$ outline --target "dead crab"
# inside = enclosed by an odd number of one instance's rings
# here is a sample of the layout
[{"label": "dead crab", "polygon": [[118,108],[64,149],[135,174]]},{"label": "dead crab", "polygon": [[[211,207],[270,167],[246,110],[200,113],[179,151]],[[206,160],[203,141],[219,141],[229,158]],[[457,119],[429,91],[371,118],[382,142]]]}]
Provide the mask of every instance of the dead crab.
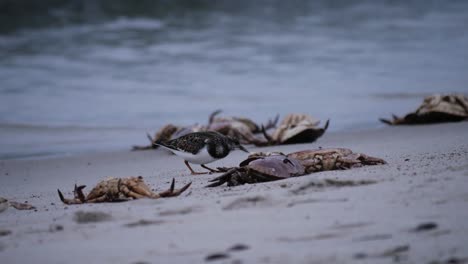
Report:
[{"label": "dead crab", "polygon": [[279,116],[276,116],[275,119],[271,119],[264,125],[260,126],[253,121],[247,118],[243,117],[220,117],[216,116],[221,112],[221,110],[217,110],[210,115],[208,126],[206,128],[207,131],[215,131],[227,136],[238,138],[243,144],[247,144],[251,142],[256,140],[255,134],[258,134],[262,132],[262,128],[267,129],[274,128],[278,121]]},{"label": "dead crab", "polygon": [[453,94],[449,95],[434,95],[426,97],[423,102],[415,112],[407,114],[403,118],[393,115],[393,120],[380,119],[381,122],[391,125],[414,124],[423,124],[447,122],[455,122],[468,119],[468,99],[466,96],[459,94]]},{"label": "dead crab", "polygon": [[221,185],[225,183],[229,186],[234,186],[249,183],[253,183],[271,181],[302,175],[305,173],[304,168],[298,160],[294,158],[289,158],[285,155],[281,153],[270,153],[264,156],[259,154],[250,155],[247,160],[240,163],[240,167],[228,169],[224,168],[218,168],[222,170],[227,170],[227,172],[209,182],[214,182],[206,187],[213,187]]},{"label": "dead crab", "polygon": [[383,159],[373,157],[363,154],[354,152],[349,149],[343,148],[331,148],[329,149],[307,150],[289,153],[286,157],[298,159],[305,168],[307,174],[320,171],[335,170],[341,170],[359,167],[366,165],[372,165],[387,164]]},{"label": "dead crab", "polygon": [[254,183],[278,180],[296,176],[300,176],[315,172],[329,170],[339,170],[353,168],[368,165],[386,164],[384,160],[358,153],[355,153],[348,149],[341,148],[329,149],[307,150],[291,153],[286,155],[279,152],[267,153],[260,152],[251,154],[248,158],[240,163],[238,168],[218,168],[226,173],[210,181],[212,183],[206,187],[213,187],[221,185],[225,183],[229,186],[234,186],[249,183]]},{"label": "dead crab", "polygon": [[266,131],[266,129],[261,129],[267,141],[261,140],[257,141],[250,142],[258,146],[273,145],[291,144],[302,143],[308,143],[313,142],[324,134],[327,129],[329,124],[329,120],[327,120],[323,128],[319,128],[318,125],[320,121],[314,118],[309,115],[303,114],[288,114],[282,121],[278,127],[277,127],[272,135],[269,135]]},{"label": "dead crab", "polygon": [[112,202],[125,201],[134,199],[147,198],[155,199],[160,198],[177,196],[184,192],[192,184],[189,183],[180,189],[174,189],[175,182],[174,178],[169,189],[160,193],[154,193],[144,181],[142,176],[137,177],[119,178],[112,178],[106,179],[100,182],[93,188],[89,194],[85,196],[82,190],[87,186],[83,185],[79,186],[75,185],[74,192],[74,199],[65,199],[60,190],[57,190],[60,198],[63,203],[68,204],[99,203],[102,202]]}]

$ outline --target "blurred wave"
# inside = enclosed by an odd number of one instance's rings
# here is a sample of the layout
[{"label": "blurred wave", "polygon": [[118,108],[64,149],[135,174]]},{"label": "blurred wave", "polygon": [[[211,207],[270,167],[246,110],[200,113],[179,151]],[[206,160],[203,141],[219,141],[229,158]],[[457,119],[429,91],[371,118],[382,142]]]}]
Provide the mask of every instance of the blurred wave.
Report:
[{"label": "blurred wave", "polygon": [[362,12],[356,13],[350,20],[364,20],[373,16],[394,15],[392,9],[398,8],[406,11],[396,15],[405,16],[423,15],[431,11],[456,10],[461,7],[465,9],[465,0],[451,0],[447,1],[437,0],[360,0],[356,1],[336,0],[318,0],[314,1],[300,0],[283,1],[279,0],[260,0],[256,1],[242,0],[235,1],[225,0],[141,0],[137,1],[119,0],[1,0],[0,5],[0,33],[6,33],[25,28],[38,28],[52,26],[64,26],[75,24],[97,23],[118,18],[123,16],[131,18],[139,17],[164,19],[169,18],[175,18],[182,20],[187,17],[201,17],[207,14],[219,12],[232,15],[239,15],[269,18],[273,17],[278,20],[286,20],[299,16],[326,13],[335,13],[353,9],[361,9]]},{"label": "blurred wave", "polygon": [[468,42],[468,1],[416,0],[304,1],[262,0],[258,1],[164,0],[123,1],[119,0],[2,0],[0,7],[0,158],[34,156],[39,153],[68,153],[127,148],[132,144],[145,143],[145,132],[152,132],[166,123],[184,124],[203,123],[214,109],[223,109],[226,114],[248,116],[259,122],[278,114],[305,112],[322,119],[332,119],[330,130],[379,127],[378,118],[393,113],[398,114],[413,110],[422,100],[423,95],[438,92],[467,92]]},{"label": "blurred wave", "polygon": [[201,9],[208,4],[209,1],[193,0],[139,0],[141,1],[111,0],[2,0],[0,3],[0,32],[5,33],[27,28],[31,29],[53,26],[66,26],[75,24],[98,23],[124,16],[132,18],[137,17],[164,17],[170,15],[182,14],[186,12],[193,12]]}]

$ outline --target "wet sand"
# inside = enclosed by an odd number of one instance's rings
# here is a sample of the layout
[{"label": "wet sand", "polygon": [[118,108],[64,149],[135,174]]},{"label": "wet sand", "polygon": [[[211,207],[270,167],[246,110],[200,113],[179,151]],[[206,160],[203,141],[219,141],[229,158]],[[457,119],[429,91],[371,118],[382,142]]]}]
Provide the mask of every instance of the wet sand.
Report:
[{"label": "wet sand", "polygon": [[[280,181],[234,187],[203,188],[215,175],[190,176],[181,159],[162,150],[137,152],[116,152],[37,160],[16,160],[0,161],[0,196],[19,202],[27,202],[35,206],[37,210],[19,211],[11,207],[0,213],[0,263],[11,263],[253,263],[468,263],[468,122],[462,123],[408,127],[390,127],[364,131],[327,133],[315,143],[264,148],[260,149],[288,152],[310,148],[327,147],[347,147],[355,151],[385,159],[389,164],[342,171],[323,172]],[[193,181],[192,187],[179,197],[154,200],[146,199],[121,203],[63,205],[56,194],[57,187],[70,197],[75,183],[88,185],[87,191],[106,176],[124,177],[142,175],[155,190],[165,190],[173,177],[178,187]],[[354,185],[338,187],[329,186],[317,187],[309,183],[327,179],[356,181]],[[245,157],[245,153],[236,152],[211,166],[235,166]],[[364,185],[358,184],[363,180],[376,182]],[[251,151],[260,150],[250,146]]]}]

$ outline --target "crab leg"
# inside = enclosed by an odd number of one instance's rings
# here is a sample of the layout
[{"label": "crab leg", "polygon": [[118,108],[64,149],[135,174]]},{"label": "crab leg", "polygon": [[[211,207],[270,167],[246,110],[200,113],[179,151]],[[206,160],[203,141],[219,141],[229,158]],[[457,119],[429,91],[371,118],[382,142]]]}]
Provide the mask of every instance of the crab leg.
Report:
[{"label": "crab leg", "polygon": [[203,164],[200,165],[200,166],[208,170],[212,173],[217,173],[222,172],[222,171],[214,169],[211,168]]},{"label": "crab leg", "polygon": [[206,186],[207,187],[214,187],[219,186],[223,184],[229,180],[236,171],[237,173],[237,168],[232,168],[222,175],[211,180],[208,182],[213,182],[213,183]]},{"label": "crab leg", "polygon": [[149,133],[146,134],[146,135],[149,140],[152,143],[148,146],[133,146],[132,149],[133,151],[140,150],[145,150],[154,149],[158,148],[158,146],[153,144],[153,139]]},{"label": "crab leg", "polygon": [[121,192],[125,194],[127,196],[136,199],[146,198],[148,196],[142,195],[131,190],[126,186],[122,185],[119,186]]},{"label": "crab leg", "polygon": [[265,130],[267,130],[271,128],[275,128],[278,122],[279,118],[279,114],[277,114],[273,120],[269,119],[267,123],[264,127]]},{"label": "crab leg", "polygon": [[369,156],[368,156],[364,154],[360,154],[360,160],[362,164],[367,165],[374,165],[383,164],[387,164],[387,162],[386,161],[382,159]]},{"label": "crab leg", "polygon": [[[270,144],[274,144],[275,142],[272,138],[266,131],[265,127],[262,124],[261,131],[262,133],[267,140],[267,141],[266,145]],[[259,144],[258,146],[260,146]]]}]

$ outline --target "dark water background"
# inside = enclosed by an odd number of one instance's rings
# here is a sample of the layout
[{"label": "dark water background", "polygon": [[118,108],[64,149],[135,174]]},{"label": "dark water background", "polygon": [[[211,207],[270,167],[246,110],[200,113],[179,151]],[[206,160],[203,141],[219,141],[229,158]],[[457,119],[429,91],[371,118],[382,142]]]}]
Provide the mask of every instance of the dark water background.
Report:
[{"label": "dark water background", "polygon": [[330,131],[379,127],[378,118],[394,113],[401,114],[415,109],[425,95],[437,92],[468,92],[468,1],[364,1],[277,1],[273,0],[247,1],[180,1],[174,0],[156,1],[0,0],[0,159],[33,157],[125,149],[134,144],[146,144],[145,133],[154,131],[165,123],[185,124],[205,123],[209,114],[216,109],[223,109],[226,115],[248,116],[259,122],[275,115],[296,112],[308,113],[320,119],[331,119]]}]

